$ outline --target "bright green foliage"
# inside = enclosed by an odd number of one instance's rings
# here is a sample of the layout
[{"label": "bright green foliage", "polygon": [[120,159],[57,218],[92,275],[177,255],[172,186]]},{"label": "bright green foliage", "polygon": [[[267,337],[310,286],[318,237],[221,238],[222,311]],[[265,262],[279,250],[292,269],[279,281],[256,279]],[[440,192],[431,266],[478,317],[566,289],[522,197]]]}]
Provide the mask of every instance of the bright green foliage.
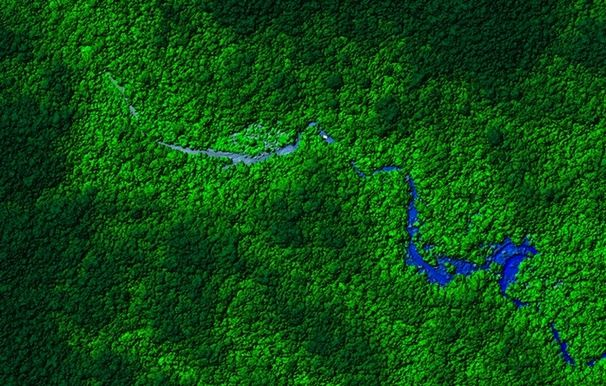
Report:
[{"label": "bright green foliage", "polygon": [[[606,211],[605,34],[606,10],[602,1],[487,1],[206,1],[197,6],[185,1],[6,1],[0,19],[0,273],[1,344],[0,379],[1,384],[520,384],[604,384],[606,360],[589,369],[583,364],[606,351],[605,223]],[[413,174],[419,191],[420,242],[434,245],[429,260],[444,254],[483,263],[491,245],[509,236],[518,243],[527,235],[540,253],[523,263],[510,295],[538,306],[518,309],[500,294],[495,271],[482,271],[438,289],[403,263],[406,247],[406,174]],[[259,153],[291,142],[303,130],[298,151],[250,166],[180,153],[155,144],[157,140],[195,148]],[[554,320],[578,367],[566,366],[548,329]],[[366,173],[384,165],[400,165],[404,171],[359,179],[350,166],[351,159]],[[307,124],[315,120],[338,141],[328,146]]]}]

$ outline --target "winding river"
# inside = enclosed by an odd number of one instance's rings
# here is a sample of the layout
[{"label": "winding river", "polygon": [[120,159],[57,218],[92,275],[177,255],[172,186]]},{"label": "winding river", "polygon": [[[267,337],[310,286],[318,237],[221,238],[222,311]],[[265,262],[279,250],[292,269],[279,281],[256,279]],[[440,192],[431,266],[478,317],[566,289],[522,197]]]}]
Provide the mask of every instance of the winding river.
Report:
[{"label": "winding river", "polygon": [[[518,308],[528,305],[519,299],[508,296],[506,290],[516,280],[516,276],[523,261],[537,254],[537,250],[526,239],[520,245],[516,245],[510,238],[506,238],[503,242],[492,246],[493,251],[485,260],[481,266],[469,261],[443,256],[438,257],[436,267],[424,260],[415,241],[415,235],[419,233],[418,222],[418,212],[415,205],[418,195],[412,176],[405,177],[411,193],[411,199],[408,206],[407,232],[410,239],[408,244],[407,255],[404,260],[405,264],[417,268],[419,272],[426,275],[429,282],[444,287],[459,275],[466,276],[480,270],[489,270],[494,265],[501,268],[499,281],[500,293],[510,299]],[[160,142],[161,145],[190,154],[204,154],[211,157],[228,158],[234,163],[242,162],[248,165],[264,161],[274,154],[279,156],[289,154],[297,150],[300,139],[300,133],[295,142],[284,146],[271,153],[265,153],[255,156],[239,153],[222,152],[211,149],[205,150],[197,150]],[[555,341],[559,346],[563,359],[569,364],[574,366],[575,362],[568,352],[568,344],[562,340],[554,322],[550,322],[550,328]],[[401,170],[399,166],[387,165],[372,171],[373,175],[384,172],[396,172]],[[330,144],[336,142],[333,138],[321,129],[318,133],[326,143]],[[354,161],[351,161],[352,170],[362,179],[368,176],[356,166]],[[592,368],[597,361],[606,357],[606,352],[598,358],[590,361],[586,364]],[[420,248],[426,251],[432,248],[429,244]],[[317,122],[310,122],[308,127],[317,127]]]},{"label": "winding river", "polygon": [[[537,254],[537,250],[526,239],[519,245],[515,245],[508,237],[501,244],[493,245],[493,252],[486,259],[483,265],[479,266],[468,261],[446,257],[438,257],[438,266],[432,266],[423,259],[415,242],[415,236],[418,232],[418,214],[415,204],[418,197],[415,185],[411,176],[406,177],[411,194],[411,199],[408,206],[408,216],[407,231],[409,238],[408,252],[405,260],[406,264],[418,268],[419,272],[426,274],[429,282],[444,286],[453,280],[456,275],[469,275],[479,270],[489,270],[493,262],[502,268],[499,281],[500,291],[502,295],[512,300],[518,308],[528,305],[519,299],[509,297],[506,293],[507,289],[515,280],[521,264],[524,260]],[[575,362],[568,351],[568,345],[561,337],[554,322],[550,322],[550,329],[555,341],[558,345],[563,358],[566,363],[574,366]],[[592,367],[601,359],[606,358],[606,351],[597,358],[587,362],[587,366]],[[448,264],[452,267],[450,272],[455,271],[449,274]],[[424,251],[432,246],[423,246]]]},{"label": "winding river", "polygon": [[[489,270],[494,266],[501,267],[499,285],[501,294],[511,300],[519,308],[528,305],[519,299],[509,297],[506,292],[508,287],[516,280],[516,276],[523,261],[537,254],[537,250],[526,239],[519,245],[514,244],[508,237],[500,244],[492,245],[493,250],[481,266],[469,261],[443,256],[438,257],[436,267],[424,260],[417,246],[415,236],[419,233],[418,222],[418,212],[415,205],[418,195],[412,176],[408,175],[406,179],[411,195],[407,210],[407,231],[409,238],[407,253],[404,259],[405,264],[417,268],[420,273],[426,275],[429,282],[444,287],[459,275],[466,276],[480,270]],[[212,149],[198,150],[160,141],[156,143],[170,149],[188,154],[202,154],[215,158],[229,158],[234,164],[241,163],[249,165],[265,161],[274,155],[281,156],[291,154],[299,148],[301,132],[293,143],[285,145],[272,152],[266,152],[256,155],[221,151]],[[565,362],[574,366],[575,362],[568,352],[568,345],[561,337],[553,321],[549,325],[555,342],[559,345],[560,351]],[[129,103],[129,110],[132,116],[137,116],[137,112],[124,93],[124,87],[120,87],[114,78],[108,73],[111,82],[121,94],[125,102]],[[396,172],[401,170],[399,166],[387,165],[372,171],[373,175],[384,172]],[[325,130],[320,130],[316,132],[328,145],[336,142]],[[368,176],[356,166],[354,161],[351,161],[352,170],[362,179]],[[606,358],[606,351],[597,358],[586,363],[592,368],[601,359]],[[317,122],[313,121],[308,124],[307,128],[315,128],[319,126]],[[430,244],[420,248],[426,251],[432,248]]]},{"label": "winding river", "polygon": [[[479,270],[489,270],[493,262],[503,268],[499,282],[501,293],[506,296],[506,291],[509,285],[514,282],[520,265],[525,258],[537,254],[536,249],[526,240],[520,245],[515,245],[508,237],[501,244],[493,245],[493,253],[487,257],[483,265],[478,265],[469,261],[442,256],[437,259],[438,266],[432,266],[424,260],[415,242],[415,236],[418,232],[418,226],[414,226],[418,221],[415,202],[418,198],[416,189],[412,177],[408,176],[406,178],[411,194],[411,199],[408,208],[408,217],[407,232],[410,238],[408,249],[408,255],[405,260],[406,264],[417,267],[419,271],[427,275],[429,282],[444,286],[451,282],[458,275],[469,275]],[[519,307],[525,305],[518,299],[511,299]],[[423,250],[428,250],[432,246],[424,246]]]}]

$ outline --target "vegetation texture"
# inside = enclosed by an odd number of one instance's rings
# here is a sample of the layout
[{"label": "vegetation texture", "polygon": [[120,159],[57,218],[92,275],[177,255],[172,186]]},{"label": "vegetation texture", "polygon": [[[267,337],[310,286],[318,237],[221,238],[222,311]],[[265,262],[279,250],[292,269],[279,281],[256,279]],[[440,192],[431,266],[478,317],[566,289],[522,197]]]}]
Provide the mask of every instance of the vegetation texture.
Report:
[{"label": "vegetation texture", "polygon": [[[606,384],[606,360],[584,365],[606,351],[606,157],[606,6],[603,1],[392,1],[208,0],[196,5],[186,1],[3,0],[0,13],[0,281],[0,384],[364,384]],[[420,239],[436,247],[426,253],[429,260],[445,255],[483,262],[491,246],[509,236],[517,244],[527,237],[540,253],[524,262],[508,294],[536,306],[519,308],[499,293],[498,272],[482,271],[437,288],[403,262],[407,245],[406,210],[410,197],[404,177],[413,175],[419,192]],[[157,144],[157,140],[193,148],[256,153],[291,143],[302,132],[298,151],[249,166],[209,157],[183,154]],[[577,364],[567,365],[549,328],[553,321]],[[403,171],[358,178],[350,161],[366,173],[385,165],[399,165]],[[315,120],[337,140],[329,146],[306,125]]]}]

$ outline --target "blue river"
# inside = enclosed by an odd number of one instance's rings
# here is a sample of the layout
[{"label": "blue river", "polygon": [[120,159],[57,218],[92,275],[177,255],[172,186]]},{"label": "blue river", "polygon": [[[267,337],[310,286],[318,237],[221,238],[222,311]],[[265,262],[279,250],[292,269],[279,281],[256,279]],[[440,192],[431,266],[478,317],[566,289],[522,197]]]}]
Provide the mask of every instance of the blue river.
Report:
[{"label": "blue river", "polygon": [[[492,252],[481,266],[462,259],[457,259],[445,256],[440,256],[435,267],[424,260],[415,242],[415,236],[419,231],[417,224],[418,214],[415,203],[418,197],[412,176],[405,177],[411,193],[411,199],[408,205],[407,233],[410,238],[407,249],[407,255],[404,260],[406,264],[417,268],[421,274],[425,274],[429,282],[444,287],[458,275],[468,276],[477,271],[491,269],[493,264],[501,268],[499,284],[501,294],[510,299],[518,308],[528,305],[519,299],[507,296],[507,288],[516,280],[516,276],[523,261],[537,254],[537,250],[526,239],[518,246],[507,237],[501,244],[492,245]],[[198,150],[158,141],[157,143],[170,149],[190,154],[204,154],[211,157],[230,158],[234,164],[240,162],[249,165],[267,160],[273,155],[282,156],[292,153],[298,149],[301,137],[299,132],[294,143],[286,145],[270,153],[263,153],[255,156],[239,153],[224,152],[211,149],[203,150]],[[550,329],[555,341],[559,346],[561,354],[566,363],[574,366],[575,362],[568,352],[568,345],[561,337],[554,322],[550,322]],[[400,167],[392,165],[387,165],[374,170],[372,174],[401,171]],[[325,130],[320,130],[316,133],[328,144],[336,142]],[[356,166],[354,161],[351,161],[351,165],[356,174],[361,178],[367,178],[366,174]],[[592,368],[601,359],[606,358],[606,351],[596,359],[590,361],[586,364]],[[310,122],[307,128],[314,128],[318,126],[318,122]],[[431,249],[432,245],[426,245],[421,248],[426,251]],[[130,108],[133,114],[134,108]]]},{"label": "blue river", "polygon": [[[528,305],[519,299],[509,297],[506,292],[509,285],[515,281],[520,265],[524,260],[537,254],[537,250],[525,239],[520,245],[516,245],[508,238],[500,244],[494,245],[491,255],[487,257],[484,263],[480,266],[468,261],[446,257],[438,257],[436,266],[432,266],[423,259],[415,242],[415,236],[418,232],[418,213],[415,205],[418,195],[412,177],[408,176],[406,178],[411,194],[411,199],[408,205],[408,211],[407,232],[410,238],[404,263],[418,268],[419,272],[426,275],[429,282],[444,286],[453,280],[456,275],[469,275],[476,271],[490,269],[492,263],[502,267],[499,282],[500,291],[503,296],[510,298],[518,308]],[[561,337],[554,322],[550,322],[550,329],[555,341],[559,346],[562,357],[566,363],[574,366],[575,362],[568,350],[568,345]],[[587,362],[588,367],[592,367],[601,359],[606,358],[606,351],[596,359]],[[454,267],[454,273],[450,273],[446,270],[448,264]],[[428,246],[422,248],[427,251]]]}]

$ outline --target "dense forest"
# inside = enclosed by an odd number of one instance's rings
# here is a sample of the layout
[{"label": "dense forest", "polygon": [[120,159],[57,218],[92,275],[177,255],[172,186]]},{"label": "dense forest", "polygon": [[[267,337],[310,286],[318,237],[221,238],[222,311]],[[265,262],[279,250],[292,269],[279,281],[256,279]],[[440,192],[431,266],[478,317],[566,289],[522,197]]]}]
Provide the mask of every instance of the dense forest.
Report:
[{"label": "dense forest", "polygon": [[[3,1],[0,13],[0,323],[0,384],[126,384],[431,384],[604,384],[606,360],[587,366],[606,351],[606,155],[606,101],[606,4],[602,1],[462,1],[206,0],[197,5],[184,1]],[[405,262],[409,240],[406,230],[410,190],[404,178],[413,176],[418,192],[419,242],[435,246],[423,254],[431,262],[445,255],[483,264],[492,246],[508,237],[517,244],[528,239],[539,253],[525,260],[507,294],[532,306],[519,308],[499,292],[498,269],[482,270],[436,287]],[[186,147],[258,154],[293,142],[300,135],[298,151],[251,165],[173,150],[158,141]],[[328,145],[308,123],[317,121],[336,141]],[[371,174],[383,165],[398,165],[400,171]],[[560,347],[563,341],[575,363],[568,363]],[[360,179],[351,163],[368,175]]]}]

